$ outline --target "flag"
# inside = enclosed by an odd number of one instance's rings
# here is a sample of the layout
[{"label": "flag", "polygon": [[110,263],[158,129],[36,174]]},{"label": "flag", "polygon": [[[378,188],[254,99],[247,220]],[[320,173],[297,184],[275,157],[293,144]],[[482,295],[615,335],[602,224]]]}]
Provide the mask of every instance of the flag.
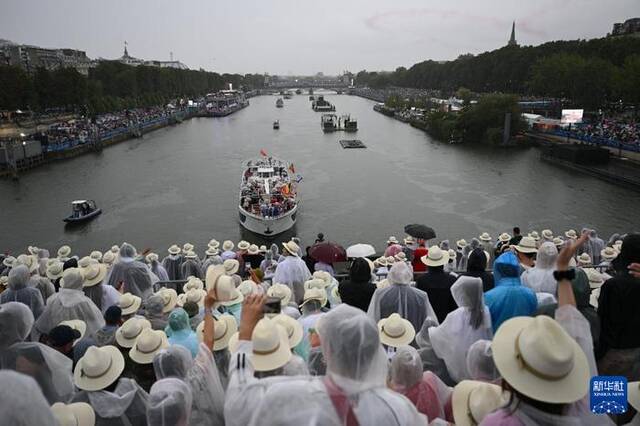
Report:
[{"label": "flag", "polygon": [[285,195],[289,195],[290,191],[289,184],[287,184],[282,187],[282,194]]},{"label": "flag", "polygon": [[260,155],[264,157],[267,157],[268,156],[265,150],[263,149],[260,150]]},{"label": "flag", "polygon": [[295,169],[293,164],[294,163],[290,164],[289,169],[290,172],[294,174],[295,174]]},{"label": "flag", "polygon": [[297,183],[300,183],[303,179],[302,175],[299,175],[298,173],[296,180]]}]

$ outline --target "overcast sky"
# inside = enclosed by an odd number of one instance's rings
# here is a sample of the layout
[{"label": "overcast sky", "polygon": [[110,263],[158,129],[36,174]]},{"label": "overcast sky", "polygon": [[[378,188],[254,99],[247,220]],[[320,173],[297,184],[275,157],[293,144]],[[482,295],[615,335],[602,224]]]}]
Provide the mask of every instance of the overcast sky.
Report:
[{"label": "overcast sky", "polygon": [[0,38],[46,47],[67,47],[85,50],[90,57],[116,58],[122,55],[124,40],[128,42],[130,55],[144,59],[168,60],[170,53],[191,68],[202,68],[222,72],[286,74],[339,73],[344,70],[390,70],[428,59],[442,60],[453,59],[463,53],[480,53],[504,45],[509,37],[512,21],[516,19],[516,34],[519,44],[535,45],[551,40],[601,37],[611,30],[612,24],[640,14],[640,0],[386,0],[144,0],[0,0]]}]

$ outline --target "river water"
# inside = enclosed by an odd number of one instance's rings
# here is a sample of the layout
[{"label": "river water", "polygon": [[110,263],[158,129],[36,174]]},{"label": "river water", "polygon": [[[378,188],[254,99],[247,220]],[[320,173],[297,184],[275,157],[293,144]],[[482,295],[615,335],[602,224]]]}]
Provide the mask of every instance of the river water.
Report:
[{"label": "river water", "polygon": [[[372,102],[352,95],[326,95],[337,107],[337,114],[350,113],[358,119],[359,130],[355,136],[340,133],[324,134],[320,127],[320,114],[311,110],[308,95],[296,95],[281,109],[275,108],[275,96],[252,97],[250,107],[224,118],[199,118],[152,132],[140,139],[123,142],[102,151],[51,164],[23,175],[18,182],[0,181],[1,219],[0,249],[20,253],[30,244],[52,249],[67,243],[79,254],[128,241],[140,249],[150,248],[164,256],[169,244],[191,242],[202,252],[210,238],[263,242],[261,238],[243,230],[238,222],[237,204],[242,160],[258,156],[261,149],[291,162],[303,177],[299,190],[302,200],[296,228],[275,238],[278,242],[297,234],[308,245],[318,232],[345,245],[368,241],[381,250],[389,234],[402,238],[404,224],[425,223],[435,228],[439,238],[468,239],[485,231],[494,235],[518,225],[524,230],[549,228],[557,232],[584,226],[593,227],[603,235],[640,229],[640,198],[636,193],[597,179],[541,162],[536,149],[506,151],[442,144],[430,139],[424,132],[372,111]],[[69,228],[61,221],[69,212],[71,199],[94,198],[104,213],[86,225]],[[368,149],[341,149],[340,138],[360,138]],[[279,118],[281,130],[272,130],[272,121]]]}]

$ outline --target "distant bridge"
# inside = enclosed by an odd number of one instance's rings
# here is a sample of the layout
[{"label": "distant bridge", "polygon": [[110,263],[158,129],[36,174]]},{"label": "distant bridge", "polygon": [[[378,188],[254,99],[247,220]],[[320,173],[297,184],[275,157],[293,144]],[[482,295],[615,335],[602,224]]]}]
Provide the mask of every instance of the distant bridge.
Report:
[{"label": "distant bridge", "polygon": [[350,85],[346,82],[344,82],[337,80],[315,80],[309,81],[305,80],[297,81],[279,81],[273,82],[269,84],[268,89],[280,89],[313,88],[334,89],[338,88],[345,89]]}]

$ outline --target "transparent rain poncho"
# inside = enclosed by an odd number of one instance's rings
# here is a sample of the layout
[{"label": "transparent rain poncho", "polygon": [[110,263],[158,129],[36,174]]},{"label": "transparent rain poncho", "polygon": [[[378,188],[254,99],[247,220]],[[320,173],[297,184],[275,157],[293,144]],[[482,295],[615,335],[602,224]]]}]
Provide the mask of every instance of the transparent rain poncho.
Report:
[{"label": "transparent rain poncho", "polygon": [[531,289],[536,293],[547,293],[557,296],[557,282],[553,276],[556,260],[558,255],[558,251],[555,245],[551,242],[545,242],[539,247],[536,259],[537,259],[534,267],[524,271],[520,277],[523,285]]},{"label": "transparent rain poncho", "polygon": [[209,257],[203,262],[202,267],[201,269],[204,276],[206,277],[206,273],[209,267],[212,266],[220,265],[224,264],[222,258],[218,255],[214,255],[214,256]]},{"label": "transparent rain poncho", "polygon": [[304,289],[303,285],[305,281],[309,280],[312,276],[304,261],[298,257],[292,256],[286,256],[277,266],[272,281],[274,283],[278,283],[286,285],[292,290],[296,303],[302,303],[304,294]]},{"label": "transparent rain poncho", "polygon": [[190,420],[193,395],[190,387],[182,380],[175,378],[167,378],[155,382],[152,386],[149,395],[149,401],[147,411],[147,420],[149,425],[160,426],[186,426]]},{"label": "transparent rain poncho", "polygon": [[113,391],[99,390],[101,391],[80,391],[74,395],[72,402],[84,402],[90,404],[94,410],[96,417],[96,424],[109,426],[130,425],[134,426],[147,424],[146,418],[149,395],[138,384],[135,380],[127,378],[121,377]]},{"label": "transparent rain poncho", "polygon": [[0,416],[3,425],[20,426],[58,426],[58,422],[54,416],[50,408],[50,404],[45,398],[39,388],[37,383],[30,377],[26,375],[3,369],[0,373],[0,402]]},{"label": "transparent rain poncho", "polygon": [[84,279],[80,270],[76,268],[72,268],[65,271],[63,275],[64,287],[60,291],[49,298],[43,312],[36,321],[35,328],[38,333],[47,334],[54,327],[63,321],[76,319],[84,321],[86,325],[85,336],[91,336],[97,331],[103,327],[105,323],[102,313],[90,299],[83,294],[82,287]]},{"label": "transparent rain poncho", "polygon": [[44,302],[41,294],[39,290],[33,287],[28,286],[30,275],[28,268],[24,264],[11,269],[8,276],[8,285],[6,290],[0,294],[0,303],[3,304],[9,302],[19,302],[25,304],[32,312],[35,319],[40,316],[44,309]]},{"label": "transparent rain poncho", "polygon": [[181,308],[175,308],[169,315],[168,320],[168,324],[165,328],[165,332],[171,345],[179,345],[188,349],[193,357],[197,355],[199,348],[199,342],[197,336],[191,327],[189,317],[185,310]]},{"label": "transparent rain poncho", "polygon": [[152,273],[153,273],[157,276],[160,281],[168,281],[169,277],[166,269],[165,268],[158,260],[155,259],[150,262],[149,268],[150,267]]},{"label": "transparent rain poncho", "polygon": [[[38,384],[47,401],[51,404],[58,402],[66,402],[73,395],[74,387],[72,372],[72,360],[56,350],[41,343],[29,342],[17,343],[6,349],[0,355],[0,368],[18,371],[32,377]],[[0,388],[5,388],[4,382]]]},{"label": "transparent rain poncho", "polygon": [[123,292],[129,292],[145,300],[152,292],[152,285],[151,272],[147,265],[139,261],[135,260],[136,255],[136,251],[134,247],[127,243],[123,243],[120,249],[118,262],[114,264],[103,282],[115,288],[119,288],[119,284],[123,281],[124,285]]},{"label": "transparent rain poncho", "polygon": [[438,325],[437,321],[428,317],[421,328],[416,334],[415,341],[418,346],[418,353],[421,359],[423,371],[431,371],[445,383],[451,386],[455,385],[455,383],[450,376],[444,361],[435,354],[431,343],[429,333],[429,329],[439,326]]},{"label": "transparent rain poncho", "polygon": [[409,346],[401,346],[397,350],[391,362],[389,376],[390,388],[405,396],[414,404],[419,412],[427,416],[429,421],[439,418],[444,420],[452,418],[452,412],[445,413],[445,408],[452,394],[452,389],[445,384],[432,372],[423,372],[421,359],[416,349]]},{"label": "transparent rain poncho", "polygon": [[167,315],[163,312],[164,304],[163,298],[157,294],[153,294],[144,301],[144,315],[146,319],[150,322],[154,330],[164,330],[167,325]]},{"label": "transparent rain poncho", "polygon": [[15,343],[24,341],[30,333],[34,323],[34,317],[28,306],[18,302],[8,302],[0,305],[0,352]]},{"label": "transparent rain poncho", "polygon": [[468,378],[466,363],[466,352],[475,341],[482,339],[492,339],[493,335],[491,325],[491,319],[489,311],[484,304],[481,278],[462,276],[452,285],[451,290],[454,299],[459,307],[447,315],[442,324],[429,330],[431,344],[436,355],[445,362],[450,376],[454,381],[459,382]]},{"label": "transparent rain poncho", "polygon": [[[583,253],[587,253],[591,257],[593,265],[598,265],[601,260],[601,252],[605,246],[605,241],[598,237],[596,230],[589,230],[589,237],[585,244],[578,248],[578,254]],[[587,231],[584,228],[583,231]]]},{"label": "transparent rain poncho", "polygon": [[[51,295],[55,293],[55,287],[51,281],[45,276],[39,276],[37,275],[32,277],[29,281],[28,285],[39,290],[44,301],[46,301]],[[45,268],[46,266],[46,259],[45,261]],[[44,259],[40,260],[43,261]]]},{"label": "transparent rain poncho", "polygon": [[523,286],[519,276],[520,266],[518,260],[513,252],[506,252],[497,258],[494,264],[494,275],[495,287],[491,290],[485,293],[485,302],[488,307],[491,314],[492,327],[495,332],[504,321],[516,316],[530,316],[534,314],[537,307],[537,299],[534,292],[529,288]]},{"label": "transparent rain poncho", "polygon": [[195,260],[189,259],[185,259],[181,266],[181,271],[182,277],[187,277],[192,276],[200,279],[204,279],[203,273],[199,263]]},{"label": "transparent rain poncho", "polygon": [[413,275],[409,266],[404,262],[396,262],[389,272],[388,279],[391,285],[385,288],[380,289],[376,289],[372,297],[367,314],[377,323],[380,319],[389,317],[392,313],[397,313],[403,318],[412,323],[413,327],[417,330],[421,328],[426,318],[433,318],[437,323],[437,317],[429,301],[428,295],[424,292],[410,285]]},{"label": "transparent rain poncho", "polygon": [[470,346],[466,354],[466,363],[468,375],[471,380],[474,380],[488,382],[494,382],[501,377],[495,365],[490,340],[478,340]]},{"label": "transparent rain poncho", "polygon": [[182,270],[181,272],[182,256],[178,255],[170,255],[166,257],[162,260],[162,265],[165,269],[170,280],[183,280]]}]

